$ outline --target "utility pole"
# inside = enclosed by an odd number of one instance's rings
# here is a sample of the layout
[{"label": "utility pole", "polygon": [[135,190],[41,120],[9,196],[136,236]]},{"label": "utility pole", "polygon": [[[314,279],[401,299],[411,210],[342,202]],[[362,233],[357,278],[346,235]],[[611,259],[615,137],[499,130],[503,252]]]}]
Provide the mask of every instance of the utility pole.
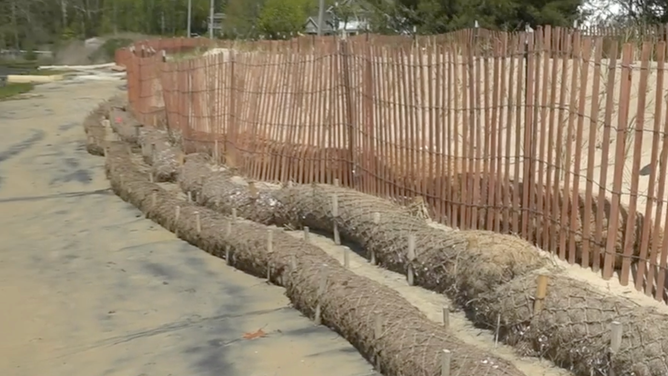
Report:
[{"label": "utility pole", "polygon": [[187,19],[187,36],[189,39],[192,35],[191,30],[192,7],[192,0],[188,0]]},{"label": "utility pole", "polygon": [[318,24],[317,31],[317,35],[320,36],[323,34],[324,15],[325,11],[325,0],[319,0]]},{"label": "utility pole", "polygon": [[214,20],[214,1],[216,0],[210,0],[210,7],[209,34],[209,38],[212,39],[214,38],[213,26]]}]

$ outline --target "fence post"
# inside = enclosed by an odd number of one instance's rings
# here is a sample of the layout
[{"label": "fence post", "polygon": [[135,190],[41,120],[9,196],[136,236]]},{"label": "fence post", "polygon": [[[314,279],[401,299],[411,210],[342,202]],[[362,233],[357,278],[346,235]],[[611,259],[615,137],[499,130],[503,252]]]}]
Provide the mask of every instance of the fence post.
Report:
[{"label": "fence post", "polygon": [[231,167],[237,167],[236,162],[236,145],[232,145],[236,142],[236,110],[235,89],[236,91],[235,82],[235,62],[234,49],[229,49],[229,74],[228,81],[229,89],[228,94],[229,102],[227,128],[225,134],[225,141],[226,147],[225,163]]},{"label": "fence post", "polygon": [[345,108],[344,108],[346,123],[346,131],[348,135],[347,139],[348,143],[348,157],[349,169],[347,169],[347,176],[342,176],[344,185],[347,184],[351,185],[356,166],[355,159],[355,135],[354,114],[354,110],[351,92],[350,64],[349,59],[350,58],[348,42],[344,33],[339,43],[342,61],[344,94],[345,99],[344,104]]}]

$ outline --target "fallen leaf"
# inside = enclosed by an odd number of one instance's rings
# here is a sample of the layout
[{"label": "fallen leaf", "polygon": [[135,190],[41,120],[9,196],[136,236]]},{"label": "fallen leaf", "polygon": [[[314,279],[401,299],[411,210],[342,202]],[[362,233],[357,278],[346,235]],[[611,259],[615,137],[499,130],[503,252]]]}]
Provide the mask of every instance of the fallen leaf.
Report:
[{"label": "fallen leaf", "polygon": [[267,335],[266,334],[262,329],[258,329],[257,331],[249,333],[244,333],[243,338],[249,340],[257,339],[258,338],[264,337]]}]

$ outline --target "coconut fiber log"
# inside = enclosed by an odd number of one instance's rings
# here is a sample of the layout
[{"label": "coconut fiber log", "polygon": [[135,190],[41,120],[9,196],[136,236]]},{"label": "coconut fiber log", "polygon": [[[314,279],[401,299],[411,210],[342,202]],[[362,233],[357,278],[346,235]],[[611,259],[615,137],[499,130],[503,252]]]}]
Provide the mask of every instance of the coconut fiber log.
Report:
[{"label": "coconut fiber log", "polygon": [[[465,307],[480,294],[493,291],[501,284],[508,282],[517,275],[522,275],[545,266],[547,262],[530,244],[516,237],[485,231],[452,231],[448,232],[430,227],[425,221],[411,216],[400,207],[385,200],[351,190],[325,185],[300,185],[281,189],[277,197],[290,212],[290,216],[299,219],[302,225],[325,231],[331,231],[335,220],[342,236],[362,245],[369,252],[373,252],[380,265],[398,272],[405,273],[410,263],[415,273],[415,283],[426,288],[445,293]],[[407,260],[408,238],[410,234],[415,235],[415,260]],[[337,195],[338,215],[335,219],[332,214],[332,195]],[[374,213],[380,213],[380,224],[374,223]]]},{"label": "coconut fiber log", "polygon": [[[484,294],[475,303],[477,315],[474,319],[479,323],[494,322],[498,316],[501,320],[500,335],[505,337],[506,342],[519,348],[531,349],[535,352],[529,355],[539,355],[573,371],[577,375],[609,375],[611,368],[617,376],[656,376],[668,374],[668,317],[650,307],[641,307],[629,300],[588,287],[585,282],[575,280],[560,272],[556,271],[548,273],[548,286],[542,309],[534,315],[534,304],[537,288],[537,274],[532,274],[518,277],[498,288],[494,293]],[[620,322],[624,328],[620,351],[611,359],[609,355],[611,336],[611,324],[614,320]]]},{"label": "coconut fiber log", "polygon": [[107,102],[102,102],[86,116],[83,122],[83,126],[87,137],[86,142],[86,148],[89,153],[94,155],[103,156],[104,154],[104,149],[103,145],[106,137],[106,130],[102,122],[107,116],[109,106]]},{"label": "coconut fiber log", "polygon": [[232,174],[227,171],[212,171],[211,167],[200,159],[186,162],[181,170],[179,181],[182,189],[186,187],[193,191],[198,191],[198,202],[202,205],[225,214],[230,214],[233,208],[237,210],[238,216],[256,222],[268,225],[272,224],[285,225],[283,214],[285,210],[279,201],[274,197],[275,190],[249,184],[233,178]]},{"label": "coconut fiber log", "polygon": [[[320,305],[322,323],[340,333],[368,359],[376,363],[384,375],[436,376],[441,374],[441,354],[445,348],[452,352],[451,373],[457,375],[524,375],[515,367],[489,353],[460,342],[443,327],[429,320],[395,291],[344,269],[338,262],[318,248],[281,231],[250,222],[234,221],[214,211],[179,200],[156,184],[148,182],[144,174],[138,171],[120,143],[110,143],[106,161],[106,168],[114,191],[121,197],[147,212],[147,216],[169,229],[176,230],[183,239],[215,255],[221,255],[227,246],[231,252],[231,261],[235,267],[258,276],[265,276],[271,267],[271,281],[286,286],[286,293],[296,307],[309,316],[315,315],[316,306]],[[269,230],[271,234],[272,251],[268,252]],[[178,222],[175,217],[176,206],[180,206]],[[232,227],[227,235],[227,223]]]},{"label": "coconut fiber log", "polygon": [[149,127],[143,127],[139,139],[142,151],[142,155],[146,163],[151,165],[151,171],[157,182],[176,181],[180,167],[183,163],[183,154],[177,146],[172,145],[168,134],[164,131]]},{"label": "coconut fiber log", "polygon": [[109,115],[109,119],[113,130],[118,136],[122,140],[134,145],[139,145],[139,136],[142,126],[131,114],[120,108],[111,108]]},{"label": "coconut fiber log", "polygon": [[193,154],[189,154],[184,157],[184,164],[180,170],[177,178],[177,182],[181,190],[185,193],[191,192],[196,198],[200,199],[203,183],[205,178],[213,173],[213,171],[209,165],[209,156],[203,153],[195,153]]}]

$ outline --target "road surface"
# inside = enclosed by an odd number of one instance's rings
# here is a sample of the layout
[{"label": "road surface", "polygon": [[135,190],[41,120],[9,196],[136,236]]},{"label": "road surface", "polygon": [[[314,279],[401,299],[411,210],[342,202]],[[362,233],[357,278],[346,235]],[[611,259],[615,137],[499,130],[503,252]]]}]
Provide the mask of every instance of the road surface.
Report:
[{"label": "road surface", "polygon": [[[375,375],[369,365],[350,344],[326,328],[317,326],[291,308],[281,289],[228,267],[220,260],[175,238],[172,234],[142,217],[136,209],[111,193],[103,171],[103,159],[86,153],[81,122],[87,112],[101,100],[115,93],[121,81],[78,81],[41,85],[34,92],[42,96],[26,100],[0,102],[0,237],[0,355],[0,374],[11,376],[99,375],[110,376],[281,376],[352,376]],[[256,339],[244,339],[244,335],[260,329],[267,335]]]}]

